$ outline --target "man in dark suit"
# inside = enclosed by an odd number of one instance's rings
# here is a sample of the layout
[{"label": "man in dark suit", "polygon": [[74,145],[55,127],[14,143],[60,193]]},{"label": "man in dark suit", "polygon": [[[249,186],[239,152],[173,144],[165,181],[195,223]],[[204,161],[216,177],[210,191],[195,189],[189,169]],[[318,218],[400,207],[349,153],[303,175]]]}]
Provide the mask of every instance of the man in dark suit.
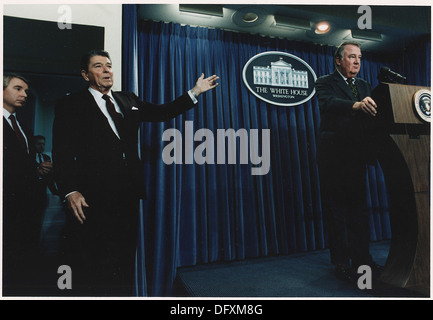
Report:
[{"label": "man in dark suit", "polygon": [[[33,143],[32,148],[32,156],[34,160],[37,171],[38,177],[38,181],[41,185],[41,194],[46,194],[46,189],[49,189],[53,195],[57,195],[58,191],[53,178],[52,171],[52,163],[51,158],[48,154],[44,153],[45,149],[46,138],[41,135],[35,135],[32,140]],[[40,202],[47,204],[47,200],[45,196],[42,202],[42,198]]]},{"label": "man in dark suit", "polygon": [[365,125],[370,119],[374,119],[377,114],[377,104],[371,97],[372,89],[369,83],[356,77],[360,69],[361,63],[361,52],[360,45],[355,42],[345,42],[338,47],[335,54],[335,61],[336,69],[334,73],[319,78],[316,82],[316,89],[321,115],[321,119],[318,143],[318,158],[324,215],[327,223],[328,236],[331,259],[338,277],[351,281],[355,281],[357,268],[362,265],[369,265],[375,274],[381,271],[381,267],[374,262],[369,252],[370,233],[369,228],[369,214],[367,210],[366,195],[366,165],[370,163],[374,164],[376,154],[372,148],[377,137],[375,131]]},{"label": "man in dark suit", "polygon": [[16,111],[24,106],[28,96],[29,87],[27,79],[15,74],[11,74],[3,76],[3,198],[3,295],[23,295],[30,294],[35,263],[33,254],[37,248],[39,234],[37,234],[38,220],[33,209],[34,199],[34,189],[36,181],[36,171],[29,153],[29,136],[23,129],[16,117]]},{"label": "man in dark suit", "polygon": [[46,140],[44,136],[38,135],[31,138],[32,142],[31,155],[34,160],[35,167],[37,172],[37,181],[35,189],[35,200],[34,207],[38,214],[42,223],[44,213],[46,209],[48,204],[48,200],[47,189],[49,189],[53,195],[58,195],[57,188],[55,184],[52,172],[52,164],[51,159],[49,155],[44,153],[45,149],[45,144]]},{"label": "man in dark suit", "polygon": [[141,101],[137,96],[129,92],[112,92],[113,76],[111,60],[107,52],[96,50],[85,55],[82,60],[82,76],[89,84],[88,90],[67,96],[57,103],[53,131],[53,161],[56,180],[60,192],[65,198],[71,213],[67,217],[65,233],[65,248],[73,274],[74,283],[72,287],[80,290],[76,294],[99,296],[132,296],[135,254],[137,235],[139,199],[144,197],[144,177],[137,150],[138,130],[140,121],[166,121],[194,107],[197,98],[200,94],[217,86],[215,75],[205,79],[203,74],[198,80],[194,88],[172,102],[162,105],[156,105]]}]

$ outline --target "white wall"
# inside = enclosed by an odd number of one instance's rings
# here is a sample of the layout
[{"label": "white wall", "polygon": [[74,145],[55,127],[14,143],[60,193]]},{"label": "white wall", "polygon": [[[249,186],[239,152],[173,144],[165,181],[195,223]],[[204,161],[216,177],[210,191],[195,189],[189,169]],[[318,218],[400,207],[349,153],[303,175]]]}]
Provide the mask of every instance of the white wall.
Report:
[{"label": "white wall", "polygon": [[[121,90],[121,81],[122,45],[122,4],[73,4],[68,6],[71,8],[71,16],[72,28],[74,23],[77,24],[97,26],[105,28],[105,50],[109,52],[113,63],[114,79],[114,83],[113,90]],[[60,6],[64,6],[64,4],[5,4],[3,7],[3,15],[23,18],[56,22],[64,15],[64,11],[58,12]]]}]

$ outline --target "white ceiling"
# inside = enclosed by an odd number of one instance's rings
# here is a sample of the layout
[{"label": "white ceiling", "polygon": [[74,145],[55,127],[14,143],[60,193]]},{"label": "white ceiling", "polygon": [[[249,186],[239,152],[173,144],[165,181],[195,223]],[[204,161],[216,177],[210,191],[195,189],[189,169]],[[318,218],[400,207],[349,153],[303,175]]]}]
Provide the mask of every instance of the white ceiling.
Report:
[{"label": "white ceiling", "polygon": [[[336,46],[346,39],[352,39],[351,30],[381,34],[382,41],[362,40],[356,39],[363,44],[363,51],[390,52],[401,51],[411,43],[421,37],[431,35],[431,7],[423,6],[370,6],[372,13],[372,30],[358,30],[358,20],[363,14],[358,12],[359,6],[349,5],[324,5],[320,6],[314,5],[248,5],[244,4],[238,5],[224,4],[216,6],[222,7],[223,16],[212,16],[183,12],[179,11],[179,4],[140,4],[139,17],[145,20],[172,22],[184,25],[201,26],[262,35],[272,37],[279,37],[308,42]],[[298,19],[309,22],[311,30],[282,27],[275,26],[275,16],[280,16],[292,19]],[[314,32],[315,24],[321,21],[328,21],[331,25],[331,31],[324,35],[319,35]],[[255,23],[247,24],[240,19],[246,12],[253,12],[258,14],[259,18]]]}]

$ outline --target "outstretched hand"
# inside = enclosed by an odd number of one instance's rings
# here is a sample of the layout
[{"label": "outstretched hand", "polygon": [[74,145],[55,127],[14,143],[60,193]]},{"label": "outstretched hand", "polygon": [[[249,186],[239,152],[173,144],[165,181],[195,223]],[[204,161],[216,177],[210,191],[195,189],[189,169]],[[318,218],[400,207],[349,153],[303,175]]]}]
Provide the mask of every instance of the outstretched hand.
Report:
[{"label": "outstretched hand", "polygon": [[212,89],[219,85],[216,81],[220,78],[218,76],[214,75],[211,76],[207,78],[204,78],[204,74],[203,73],[197,81],[196,84],[192,90],[196,96],[199,96],[200,94]]}]

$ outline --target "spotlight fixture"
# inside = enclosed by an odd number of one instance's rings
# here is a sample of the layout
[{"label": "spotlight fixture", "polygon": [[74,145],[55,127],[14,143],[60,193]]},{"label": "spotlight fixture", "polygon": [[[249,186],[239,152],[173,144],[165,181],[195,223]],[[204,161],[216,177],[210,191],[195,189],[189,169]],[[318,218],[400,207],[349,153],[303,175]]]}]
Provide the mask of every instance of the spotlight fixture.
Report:
[{"label": "spotlight fixture", "polygon": [[258,14],[257,14],[253,12],[248,12],[243,15],[242,20],[247,23],[251,23],[255,22],[259,17]]},{"label": "spotlight fixture", "polygon": [[329,32],[331,28],[329,23],[327,22],[320,22],[316,24],[315,33],[318,34],[324,34]]},{"label": "spotlight fixture", "polygon": [[232,18],[233,23],[240,27],[244,27],[249,28],[256,27],[262,24],[269,16],[263,8],[255,6],[249,6],[238,9],[233,13]]}]

